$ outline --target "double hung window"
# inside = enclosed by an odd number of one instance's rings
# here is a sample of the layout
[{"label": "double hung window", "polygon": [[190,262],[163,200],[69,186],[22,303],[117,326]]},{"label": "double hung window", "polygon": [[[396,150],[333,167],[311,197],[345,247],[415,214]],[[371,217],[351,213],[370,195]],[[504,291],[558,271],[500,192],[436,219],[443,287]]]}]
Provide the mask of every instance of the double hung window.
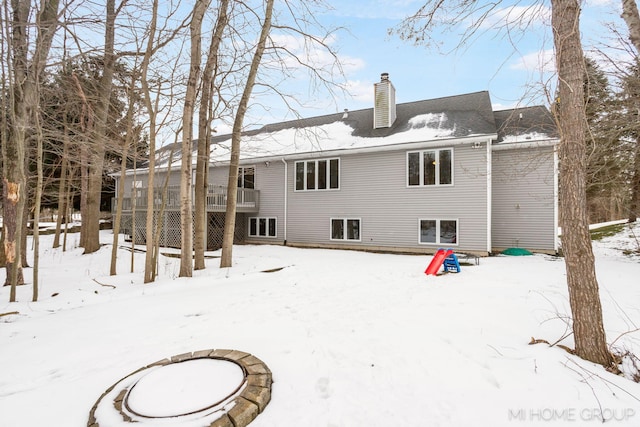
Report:
[{"label": "double hung window", "polygon": [[427,150],[411,152],[407,152],[407,182],[408,186],[422,186],[449,185],[453,184],[453,149],[435,149],[433,150]]},{"label": "double hung window", "polygon": [[333,159],[328,159],[301,161],[295,163],[295,172],[296,176],[295,191],[305,191],[328,190],[339,189],[339,159],[335,158]]}]

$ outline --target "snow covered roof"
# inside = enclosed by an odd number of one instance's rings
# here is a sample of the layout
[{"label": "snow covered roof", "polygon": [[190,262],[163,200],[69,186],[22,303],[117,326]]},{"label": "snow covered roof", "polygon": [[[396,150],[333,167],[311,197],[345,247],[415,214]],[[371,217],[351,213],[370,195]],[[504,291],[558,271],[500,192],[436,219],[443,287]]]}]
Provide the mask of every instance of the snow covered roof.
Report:
[{"label": "snow covered roof", "polygon": [[495,121],[498,129],[498,138],[497,143],[520,143],[554,139],[558,139],[558,132],[553,117],[547,108],[543,106],[528,107],[503,110],[494,112]]},{"label": "snow covered roof", "polygon": [[[525,135],[541,140],[551,138],[555,128],[545,107],[533,107],[493,112],[488,91],[399,104],[396,108],[397,118],[391,127],[374,129],[373,124],[374,108],[349,111],[265,125],[261,128],[244,132],[241,144],[241,161],[269,157],[283,157],[341,150],[348,150],[379,147],[407,143],[437,141],[475,137],[498,137],[497,141],[515,141],[519,137],[524,141],[530,141]],[[231,134],[213,136],[211,147],[211,161],[215,163],[229,161]],[[166,166],[169,158],[168,153],[174,149],[172,160],[175,166],[179,165],[180,149],[174,146],[165,148],[157,154],[165,157],[157,161],[158,166]]]}]

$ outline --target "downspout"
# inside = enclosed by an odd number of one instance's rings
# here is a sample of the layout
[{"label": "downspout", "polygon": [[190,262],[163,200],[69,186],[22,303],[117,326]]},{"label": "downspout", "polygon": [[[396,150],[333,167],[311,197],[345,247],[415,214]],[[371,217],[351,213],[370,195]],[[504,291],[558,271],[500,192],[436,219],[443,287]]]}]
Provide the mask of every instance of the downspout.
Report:
[{"label": "downspout", "polygon": [[559,252],[559,232],[558,234],[559,226],[559,181],[558,183],[559,175],[559,161],[558,154],[557,145],[553,148],[554,168],[554,172],[553,170],[554,178],[554,250],[557,255]]},{"label": "downspout", "polygon": [[490,138],[487,142],[487,252],[490,254],[492,251],[492,141]]},{"label": "downspout", "polygon": [[284,188],[283,186],[284,194],[284,209],[283,213],[284,219],[283,217],[284,223],[283,230],[284,238],[284,242],[283,242],[286,247],[287,243],[287,227],[288,221],[287,219],[288,209],[288,164],[284,158],[281,159],[284,165]]}]

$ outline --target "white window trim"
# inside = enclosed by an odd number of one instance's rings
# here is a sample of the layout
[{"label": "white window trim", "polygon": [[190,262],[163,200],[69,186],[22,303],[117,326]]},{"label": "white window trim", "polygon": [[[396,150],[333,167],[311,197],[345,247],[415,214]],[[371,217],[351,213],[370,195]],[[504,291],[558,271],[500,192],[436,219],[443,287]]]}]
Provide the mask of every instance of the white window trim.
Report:
[{"label": "white window trim", "polygon": [[[453,186],[455,181],[454,166],[454,151],[453,147],[449,147],[445,148],[437,148],[408,151],[406,154],[405,169],[406,167],[405,184],[407,188],[442,187],[446,187]],[[424,183],[424,157],[423,153],[427,152],[432,151],[436,153],[436,166],[435,170],[436,174],[435,179],[435,183],[426,185]],[[440,151],[451,151],[451,184],[440,184]],[[418,185],[409,185],[409,155],[414,153],[419,153],[419,169],[420,177]]]},{"label": "white window trim", "polygon": [[[277,217],[248,217],[248,226],[247,233],[249,237],[262,238],[268,238],[270,239],[277,238],[277,232],[278,224]],[[268,235],[269,225],[269,220],[275,220],[275,236]],[[266,235],[260,235],[260,231],[259,226],[261,218],[262,219],[266,220],[266,225],[267,229],[265,231]],[[256,221],[256,234],[251,234],[251,223],[252,219]]]},{"label": "white window trim", "polygon": [[[418,244],[423,245],[437,245],[441,246],[446,245],[447,247],[452,246],[459,246],[460,238],[459,218],[419,218],[417,222],[418,240]],[[444,243],[440,242],[440,225],[441,221],[456,221],[456,243]],[[436,242],[421,242],[421,221],[436,221]]]},{"label": "white window trim", "polygon": [[[333,157],[329,158],[324,158],[309,160],[300,160],[294,162],[294,191],[297,192],[334,191],[340,190],[341,182],[341,161],[339,157]],[[318,189],[318,163],[321,161],[327,161],[327,188],[322,189]],[[315,163],[316,172],[315,177],[315,189],[307,189],[307,164],[312,162]],[[330,170],[330,163],[333,159],[338,161],[338,188],[330,188],[331,173]],[[303,179],[303,189],[296,189],[297,170],[297,166],[300,162],[304,164]]]},{"label": "white window trim", "polygon": [[[362,242],[362,219],[358,217],[332,217],[329,221],[329,237],[331,241],[340,242]],[[346,232],[347,228],[347,220],[354,220],[358,221],[359,225],[359,234],[358,239],[350,239],[347,237],[348,233]],[[339,220],[343,221],[344,229],[345,231],[343,239],[337,239],[333,238],[332,234],[332,224],[334,220]]]}]

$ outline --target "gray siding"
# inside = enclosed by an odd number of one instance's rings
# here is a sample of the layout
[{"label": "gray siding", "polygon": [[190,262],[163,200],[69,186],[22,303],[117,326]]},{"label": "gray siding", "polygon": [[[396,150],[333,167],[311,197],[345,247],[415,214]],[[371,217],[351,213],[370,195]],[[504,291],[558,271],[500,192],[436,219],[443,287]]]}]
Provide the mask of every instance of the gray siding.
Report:
[{"label": "gray siding", "polygon": [[[454,146],[454,186],[407,187],[406,150],[346,155],[340,157],[340,189],[321,191],[294,191],[295,173],[295,162],[289,162],[288,173],[288,241],[297,244],[361,247],[430,252],[442,245],[418,244],[418,219],[458,219],[458,245],[452,247],[460,251],[488,252],[487,233],[487,184],[485,148],[472,149],[469,144]],[[361,241],[336,242],[330,239],[330,218],[361,218]],[[266,195],[261,198],[266,205]]]},{"label": "gray siding", "polygon": [[493,249],[497,251],[512,247],[519,247],[553,253],[556,249],[557,226],[556,221],[556,186],[554,176],[554,147],[532,149],[511,149],[495,151],[492,156],[492,171],[493,179],[492,190],[493,198],[492,221],[492,231]]},{"label": "gray siding", "polygon": [[[284,173],[285,165],[280,161],[272,161],[268,162],[258,161],[260,162],[242,164],[241,166],[248,167],[252,166],[255,167],[255,189],[260,191],[260,211],[256,214],[248,214],[243,216],[243,225],[246,230],[246,242],[276,243],[281,244],[284,240]],[[275,238],[271,237],[248,237],[248,222],[251,217],[259,217],[276,218],[277,224],[277,234]],[[228,166],[215,167],[210,170],[209,181],[211,184],[227,186],[228,182]]]},{"label": "gray siding", "polygon": [[[131,195],[132,185],[134,181],[141,181],[143,189],[147,187],[148,175],[146,171],[143,173],[139,173],[135,176],[135,180],[133,175],[126,175],[124,182],[124,197],[130,197]],[[167,175],[167,171],[162,171],[154,173],[154,186],[159,187],[163,186]],[[177,186],[180,185],[180,177],[179,170],[172,170],[169,180],[169,185]]]}]

